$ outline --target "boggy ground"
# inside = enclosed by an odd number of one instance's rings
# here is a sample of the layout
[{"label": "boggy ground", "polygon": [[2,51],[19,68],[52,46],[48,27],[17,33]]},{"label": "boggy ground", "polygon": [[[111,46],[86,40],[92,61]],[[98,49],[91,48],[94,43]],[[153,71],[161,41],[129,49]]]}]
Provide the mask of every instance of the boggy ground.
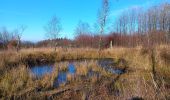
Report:
[{"label": "boggy ground", "polygon": [[[97,49],[62,49],[58,49],[58,51],[54,52],[50,49],[36,49],[22,50],[18,53],[14,52],[0,52],[0,58],[0,98],[3,99],[56,99],[65,100],[69,99],[76,100],[110,100],[114,99],[118,100],[135,99],[163,100],[170,99],[170,62],[170,46],[157,46],[152,50],[140,47],[132,48],[120,48],[106,49],[99,52]],[[80,77],[72,78],[68,76],[67,78],[70,80],[68,84],[64,84],[57,88],[54,88],[53,85],[55,78],[58,74],[58,68],[56,68],[52,74],[46,74],[43,78],[39,79],[34,79],[32,75],[31,76],[29,72],[30,70],[28,65],[32,64],[47,63],[53,63],[59,61],[76,59],[95,59],[98,58],[113,58],[117,68],[122,68],[126,70],[124,74],[116,75],[118,74],[112,74],[102,69],[96,65],[95,61],[87,64],[88,68],[80,67],[76,69],[76,73],[81,75]],[[99,77],[95,76],[95,75],[89,78],[83,77],[87,74],[87,69],[92,69],[103,74]],[[155,68],[155,72],[153,75],[153,68]]]}]

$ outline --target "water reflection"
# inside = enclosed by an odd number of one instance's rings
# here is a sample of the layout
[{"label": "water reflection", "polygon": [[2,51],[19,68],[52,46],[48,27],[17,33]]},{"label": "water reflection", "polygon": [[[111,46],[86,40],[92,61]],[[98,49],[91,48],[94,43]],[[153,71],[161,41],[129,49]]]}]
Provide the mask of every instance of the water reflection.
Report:
[{"label": "water reflection", "polygon": [[41,66],[37,66],[31,67],[31,71],[33,74],[35,76],[39,78],[47,74],[48,74],[52,73],[53,69],[53,65],[39,65]]},{"label": "water reflection", "polygon": [[61,85],[59,84],[65,84],[67,81],[67,75],[70,74],[74,75],[76,72],[76,71],[75,67],[73,63],[69,63],[68,68],[68,72],[59,72],[59,73],[57,77],[54,82],[54,87],[57,87]]},{"label": "water reflection", "polygon": [[54,87],[57,87],[61,85],[59,84],[65,84],[67,81],[67,73],[65,72],[59,72],[58,76],[57,77],[54,82]]},{"label": "water reflection", "polygon": [[[68,67],[68,71],[64,72],[65,71],[59,71],[58,75],[55,80],[54,83],[54,87],[58,87],[59,85],[64,84],[67,82],[67,75],[69,74],[74,75],[76,72],[75,65],[73,64],[77,63],[81,63],[83,61],[71,61],[73,62],[69,62]],[[46,74],[52,73],[54,69],[54,65],[42,65],[38,66],[35,66],[31,67],[31,72],[32,72],[34,76],[41,78],[42,77]],[[124,73],[123,71],[119,69],[115,69],[113,68],[114,64],[113,60],[111,59],[107,59],[103,60],[98,60],[98,64],[107,71],[114,74],[120,74]],[[98,72],[89,71],[88,73],[88,77],[90,77],[96,75],[97,75],[98,78],[101,74]]]},{"label": "water reflection", "polygon": [[76,71],[75,67],[73,63],[70,63],[68,66],[68,71],[70,74],[74,74]]}]

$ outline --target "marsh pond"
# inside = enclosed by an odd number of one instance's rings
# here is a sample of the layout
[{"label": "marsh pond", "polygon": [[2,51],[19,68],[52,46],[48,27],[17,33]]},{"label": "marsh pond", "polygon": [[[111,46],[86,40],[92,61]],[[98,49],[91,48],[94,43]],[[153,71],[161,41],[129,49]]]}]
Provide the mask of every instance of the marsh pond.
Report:
[{"label": "marsh pond", "polygon": [[46,75],[51,74],[53,74],[56,70],[57,74],[56,76],[55,74],[54,87],[57,87],[61,85],[62,84],[66,84],[70,81],[68,81],[70,78],[73,79],[78,77],[82,79],[85,78],[89,78],[93,76],[100,77],[104,71],[105,72],[112,74],[121,74],[125,72],[125,71],[126,70],[117,68],[115,63],[113,59],[104,59],[90,60],[84,59],[86,60],[71,60],[67,61],[57,62],[55,64],[51,64],[35,65],[30,67],[30,74],[34,76],[36,78],[41,78]]}]

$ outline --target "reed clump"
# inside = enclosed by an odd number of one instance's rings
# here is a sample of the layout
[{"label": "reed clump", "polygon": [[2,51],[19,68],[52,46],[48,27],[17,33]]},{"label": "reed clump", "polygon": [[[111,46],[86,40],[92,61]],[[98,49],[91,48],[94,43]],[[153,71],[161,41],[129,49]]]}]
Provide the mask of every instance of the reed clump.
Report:
[{"label": "reed clump", "polygon": [[9,71],[10,72],[3,73],[5,74],[1,76],[0,86],[1,96],[5,97],[7,96],[11,96],[16,93],[17,93],[22,90],[29,89],[27,88],[35,87],[35,84],[34,86],[33,81],[31,75],[29,73],[29,69],[24,66],[25,65],[21,65],[17,68],[14,68]]},{"label": "reed clump", "polygon": [[82,76],[87,76],[88,72],[89,72],[88,63],[86,62],[81,62],[83,63],[75,64],[76,70],[76,74]]},{"label": "reed clump", "polygon": [[67,72],[68,71],[68,67],[69,63],[67,62],[63,62],[61,63],[57,62],[56,64],[55,62],[55,67],[58,68],[59,71]]},{"label": "reed clump", "polygon": [[47,74],[42,77],[37,79],[36,81],[37,81],[38,88],[42,90],[48,90],[53,89],[55,85],[55,81],[58,75],[59,71],[57,67],[54,67],[53,71],[52,72],[52,73]]}]

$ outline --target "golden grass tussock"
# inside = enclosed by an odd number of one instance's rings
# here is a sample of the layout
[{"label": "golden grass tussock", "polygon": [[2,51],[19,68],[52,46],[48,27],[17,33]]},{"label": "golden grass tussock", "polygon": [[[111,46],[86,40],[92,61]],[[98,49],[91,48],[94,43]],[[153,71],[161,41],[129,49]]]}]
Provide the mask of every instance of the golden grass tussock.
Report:
[{"label": "golden grass tussock", "polygon": [[88,62],[88,68],[93,71],[95,72],[99,72],[100,71],[100,67],[98,65],[97,61],[93,60],[92,60]]},{"label": "golden grass tussock", "polygon": [[85,61],[75,64],[76,70],[76,74],[82,76],[80,75],[86,76],[87,76],[87,75],[90,71],[95,72],[97,72],[104,76],[109,76],[112,74],[110,73],[100,66],[99,66],[97,61],[93,60],[89,60],[91,61]]},{"label": "golden grass tussock", "polygon": [[67,81],[69,82],[73,82],[77,79],[75,79],[76,77],[77,76],[69,73],[67,75]]},{"label": "golden grass tussock", "polygon": [[0,86],[1,96],[4,97],[9,97],[13,95],[20,94],[22,91],[32,89],[32,91],[38,88],[39,89],[43,90],[47,90],[51,88],[53,88],[55,78],[57,77],[58,73],[58,69],[55,68],[53,72],[51,74],[47,74],[45,75],[41,78],[35,79],[35,76],[30,73],[30,69],[28,68],[24,65],[21,65],[17,67],[15,69],[15,67],[12,69],[8,71],[10,72],[5,72],[3,76],[0,77]]},{"label": "golden grass tussock", "polygon": [[59,71],[62,71],[67,72],[68,70],[68,68],[69,62],[65,62],[59,63],[61,62],[56,62],[55,65],[56,69],[57,67]]},{"label": "golden grass tussock", "polygon": [[20,65],[18,68],[14,68],[8,72],[7,72],[2,76],[1,77],[0,86],[0,90],[2,94],[1,95],[5,96],[9,95],[9,96],[22,90],[28,88],[34,87],[33,81],[31,75],[29,73],[29,69],[24,66],[25,65]]},{"label": "golden grass tussock", "polygon": [[54,82],[57,76],[58,76],[58,72],[59,72],[58,68],[55,67],[52,73],[47,74],[45,75],[41,78],[37,80],[38,87],[42,89],[47,90],[53,88],[54,84]]},{"label": "golden grass tussock", "polygon": [[80,75],[86,76],[87,75],[89,71],[88,64],[87,62],[83,62],[81,63],[77,64],[79,63],[75,64],[76,70],[76,74],[82,76]]}]

